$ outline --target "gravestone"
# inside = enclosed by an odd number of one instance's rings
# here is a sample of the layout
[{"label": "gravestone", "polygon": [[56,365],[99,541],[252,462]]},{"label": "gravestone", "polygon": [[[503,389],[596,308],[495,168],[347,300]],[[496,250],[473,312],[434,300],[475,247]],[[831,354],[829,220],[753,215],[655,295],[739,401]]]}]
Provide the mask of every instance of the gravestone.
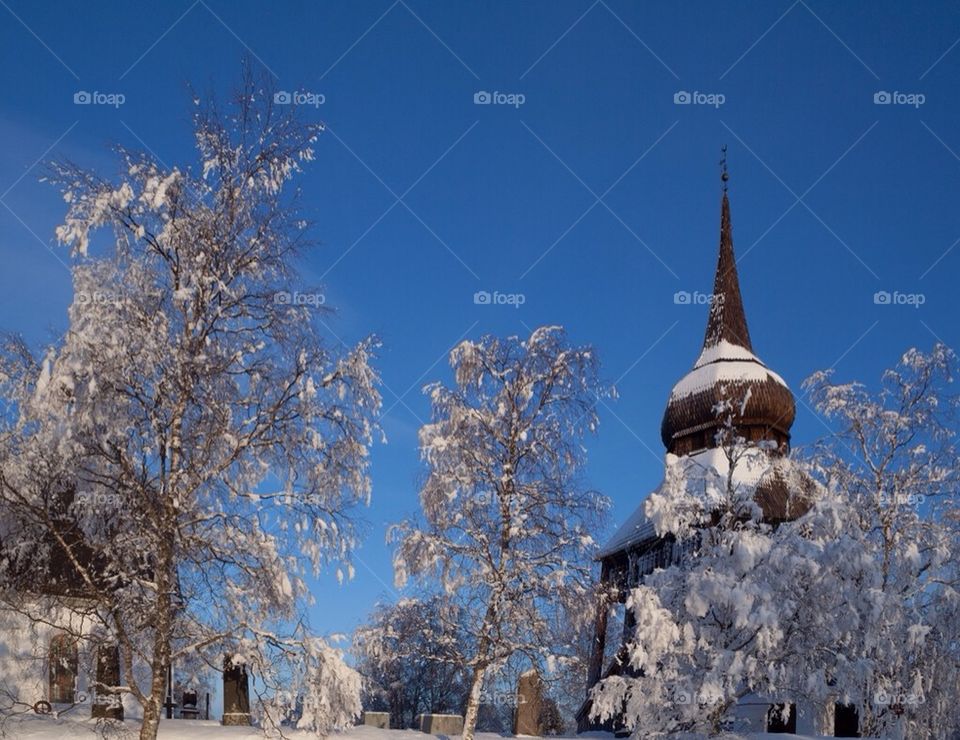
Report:
[{"label": "gravestone", "polygon": [[119,691],[110,691],[100,688],[100,686],[116,686],[120,684],[120,666],[118,645],[98,645],[96,653],[96,663],[95,678],[97,683],[91,708],[91,717],[120,720],[124,718],[123,707]]},{"label": "gravestone", "polygon": [[418,724],[420,731],[428,734],[439,735],[458,735],[462,734],[463,728],[463,718],[461,715],[445,714],[422,714],[417,717]]},{"label": "gravestone", "polygon": [[541,717],[543,706],[543,686],[541,678],[535,668],[522,673],[518,680],[516,700],[517,704],[514,716],[513,735],[541,736],[543,732]]},{"label": "gravestone", "polygon": [[223,678],[223,712],[222,725],[235,725],[249,726],[251,722],[249,696],[248,675],[244,664],[233,664],[229,657],[225,659]]},{"label": "gravestone", "polygon": [[182,695],[180,715],[180,719],[200,719],[199,700],[197,691],[190,689],[184,691]]},{"label": "gravestone", "polygon": [[382,712],[364,711],[362,714],[362,725],[373,727],[380,729],[390,729],[390,716],[389,712]]}]

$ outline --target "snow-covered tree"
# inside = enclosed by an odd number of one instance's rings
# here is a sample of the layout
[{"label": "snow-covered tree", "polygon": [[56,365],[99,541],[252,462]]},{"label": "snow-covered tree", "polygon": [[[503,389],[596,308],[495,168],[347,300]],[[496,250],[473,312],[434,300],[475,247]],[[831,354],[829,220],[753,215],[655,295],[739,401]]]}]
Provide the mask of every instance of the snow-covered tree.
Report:
[{"label": "snow-covered tree", "polygon": [[365,707],[372,710],[389,711],[393,728],[416,728],[416,716],[422,713],[453,713],[461,711],[467,691],[464,671],[458,662],[466,636],[455,605],[436,595],[427,595],[420,599],[402,599],[392,604],[379,604],[374,610],[368,623],[355,632],[353,649],[357,668],[364,680]]},{"label": "snow-covered tree", "polygon": [[[373,611],[367,623],[355,630],[353,650],[356,666],[364,681],[364,707],[369,710],[390,712],[392,728],[417,728],[416,717],[422,713],[458,713],[463,711],[468,693],[470,673],[463,665],[471,636],[467,631],[457,602],[443,594],[426,593],[417,598],[402,598],[394,603],[379,604]],[[554,620],[552,640],[569,648],[554,662],[554,669],[544,677],[545,707],[549,704],[549,726],[555,731],[574,727],[573,718],[582,703],[590,650],[590,625],[584,623],[582,607],[578,613]],[[478,712],[477,730],[485,732],[510,732],[517,703],[517,684],[520,674],[530,669],[530,663],[526,655],[518,653],[485,679]]]},{"label": "snow-covered tree", "polygon": [[830,373],[815,373],[805,385],[818,411],[835,422],[838,431],[816,446],[811,459],[826,483],[842,496],[847,506],[849,536],[858,540],[853,556],[870,564],[845,581],[847,602],[832,605],[837,610],[823,621],[825,630],[836,624],[838,614],[851,622],[835,636],[849,658],[838,663],[831,678],[863,706],[861,721],[865,735],[885,735],[896,729],[909,737],[940,737],[960,729],[960,613],[960,565],[956,556],[960,543],[957,514],[960,485],[960,457],[956,443],[959,401],[951,386],[956,365],[955,353],[939,343],[928,354],[911,348],[896,366],[884,372],[881,385],[875,393],[859,383],[832,384]]},{"label": "snow-covered tree", "polygon": [[939,737],[960,726],[955,700],[958,689],[958,584],[956,508],[958,461],[954,444],[956,399],[948,394],[952,354],[938,345],[930,355],[911,350],[884,378],[884,386],[873,395],[861,384],[834,385],[820,372],[806,383],[818,410],[837,422],[837,432],[818,445],[804,469],[816,474],[823,484],[807,491],[813,506],[799,518],[772,526],[763,521],[754,500],[757,476],[743,467],[762,462],[764,453],[729,432],[708,466],[701,459],[668,457],[665,485],[647,504],[647,513],[660,532],[689,544],[681,561],[649,575],[627,600],[637,624],[627,650],[630,670],[602,682],[593,693],[593,711],[600,718],[618,717],[644,737],[687,731],[714,735],[731,722],[731,707],[749,694],[792,700],[803,698],[822,708],[837,702],[857,705],[864,736]]},{"label": "snow-covered tree", "polygon": [[[322,126],[300,122],[293,107],[274,108],[272,93],[248,77],[228,112],[196,101],[195,136],[199,162],[196,168],[167,167],[148,155],[120,149],[121,172],[113,180],[68,164],[53,164],[51,178],[63,191],[68,213],[56,236],[72,249],[74,290],[68,330],[38,361],[20,340],[6,341],[1,378],[4,409],[0,442],[0,508],[4,509],[0,580],[5,595],[36,592],[32,577],[63,565],[83,591],[91,630],[121,647],[121,691],[134,697],[144,711],[142,738],[155,738],[163,700],[166,666],[193,652],[219,671],[226,655],[244,664],[267,693],[302,677],[304,711],[320,729],[345,722],[357,708],[359,680],[302,626],[303,609],[309,598],[303,576],[329,565],[346,574],[355,540],[351,509],[369,500],[368,453],[380,404],[377,375],[369,363],[377,342],[369,338],[352,347],[331,347],[318,330],[319,293],[298,278],[295,259],[311,243],[288,184],[311,159]],[[33,619],[45,619],[48,603],[10,597],[7,603]],[[147,666],[146,679],[136,676],[135,665]],[[333,687],[346,678],[354,688]]]},{"label": "snow-covered tree", "polygon": [[528,339],[491,337],[459,344],[449,356],[456,382],[453,388],[436,383],[425,388],[433,405],[432,421],[420,430],[420,445],[428,473],[420,493],[423,520],[406,522],[392,529],[390,536],[397,545],[394,562],[397,583],[402,587],[411,576],[424,586],[436,588],[458,605],[470,637],[459,653],[459,664],[469,671],[470,688],[465,709],[464,739],[473,737],[485,679],[514,655],[523,654],[537,665],[550,664],[572,648],[557,641],[556,621],[567,603],[587,601],[591,586],[589,557],[595,545],[591,535],[607,500],[581,486],[584,435],[597,428],[597,398],[608,391],[598,379],[598,364],[591,348],[570,346],[561,328],[546,327],[535,330]]},{"label": "snow-covered tree", "polygon": [[694,457],[667,456],[664,484],[647,501],[646,512],[660,536],[676,538],[683,556],[667,568],[655,570],[627,597],[626,608],[635,618],[634,634],[627,646],[625,671],[602,681],[592,694],[592,715],[603,721],[614,718],[644,738],[681,732],[717,733],[724,725],[729,709],[741,698],[754,691],[779,689],[767,672],[780,646],[779,625],[795,618],[799,603],[779,601],[781,595],[766,585],[775,579],[782,564],[771,553],[776,535],[762,520],[762,513],[755,500],[756,484],[770,465],[769,451],[738,436],[729,414],[719,432],[718,447]]},{"label": "snow-covered tree", "polygon": [[330,646],[325,640],[314,638],[307,641],[305,660],[298,658],[296,662],[302,672],[287,684],[297,692],[295,699],[290,690],[273,691],[262,702],[267,727],[276,727],[284,720],[284,711],[290,704],[283,700],[293,698],[297,716],[293,722],[297,728],[312,730],[319,736],[326,737],[333,731],[350,726],[362,712],[362,676],[345,662],[343,652]]}]

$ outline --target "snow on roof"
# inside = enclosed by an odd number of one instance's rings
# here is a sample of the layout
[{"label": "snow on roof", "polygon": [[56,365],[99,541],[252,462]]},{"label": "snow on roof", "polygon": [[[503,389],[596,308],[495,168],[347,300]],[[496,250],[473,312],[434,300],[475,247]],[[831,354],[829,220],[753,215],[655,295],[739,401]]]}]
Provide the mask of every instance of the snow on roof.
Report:
[{"label": "snow on roof", "polygon": [[[767,451],[759,447],[750,447],[741,451],[734,470],[733,482],[734,486],[755,486],[766,471],[770,468],[772,461]],[[708,448],[682,458],[685,462],[689,460],[688,475],[695,475],[698,468],[701,475],[709,467],[724,479],[727,475],[729,470],[729,460],[723,448]]]},{"label": "snow on roof", "polygon": [[[627,519],[597,553],[597,558],[602,559],[646,540],[652,540],[658,536],[655,527],[645,514],[645,498]],[[709,448],[680,458],[668,453],[665,457],[665,465],[681,463],[685,466],[690,477],[703,476],[711,469],[723,479],[729,471],[729,461],[722,448]],[[734,486],[756,486],[763,474],[770,468],[772,461],[768,454],[760,448],[749,448],[743,452],[735,467],[733,482]],[[653,492],[660,492],[663,482]]]},{"label": "snow on roof", "polygon": [[698,368],[704,365],[722,360],[740,360],[751,361],[763,364],[750,350],[744,347],[730,342],[726,340],[722,340],[710,346],[704,347],[693,368]]},{"label": "snow on roof", "polygon": [[637,543],[657,537],[654,526],[648,519],[645,513],[645,500],[634,511],[600,550],[596,558],[604,558]]},{"label": "snow on roof", "polygon": [[676,384],[671,393],[671,400],[685,398],[705,389],[715,386],[718,382],[731,381],[747,382],[751,381],[762,382],[770,379],[787,389],[788,387],[784,380],[776,373],[770,370],[751,353],[743,348],[738,348],[740,357],[720,358],[704,360],[704,356],[718,349],[719,345],[704,350],[695,367]]}]

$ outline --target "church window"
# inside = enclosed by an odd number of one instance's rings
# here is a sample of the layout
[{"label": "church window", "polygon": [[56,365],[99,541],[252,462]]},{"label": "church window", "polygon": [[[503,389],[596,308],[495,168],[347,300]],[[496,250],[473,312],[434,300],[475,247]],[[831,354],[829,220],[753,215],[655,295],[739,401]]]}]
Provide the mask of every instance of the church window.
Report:
[{"label": "church window", "polygon": [[65,634],[54,636],[50,642],[48,657],[49,667],[49,700],[53,703],[74,703],[78,666],[78,654],[76,640]]}]

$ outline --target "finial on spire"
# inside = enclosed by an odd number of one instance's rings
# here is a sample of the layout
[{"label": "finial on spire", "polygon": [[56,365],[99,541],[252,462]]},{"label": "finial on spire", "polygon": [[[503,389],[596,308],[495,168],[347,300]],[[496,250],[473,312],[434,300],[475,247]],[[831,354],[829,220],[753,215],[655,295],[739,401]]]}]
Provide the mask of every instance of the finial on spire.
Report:
[{"label": "finial on spire", "polygon": [[721,170],[721,178],[723,191],[726,192],[728,187],[727,185],[729,177],[727,166],[727,146],[725,143],[721,148],[722,155],[720,160]]}]

